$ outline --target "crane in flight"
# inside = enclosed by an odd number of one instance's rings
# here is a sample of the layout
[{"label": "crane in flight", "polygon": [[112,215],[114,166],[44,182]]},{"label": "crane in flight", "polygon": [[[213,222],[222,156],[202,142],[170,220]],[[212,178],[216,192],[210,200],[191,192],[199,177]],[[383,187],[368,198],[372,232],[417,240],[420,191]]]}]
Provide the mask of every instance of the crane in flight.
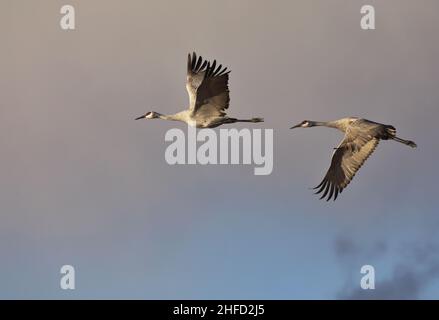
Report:
[{"label": "crane in flight", "polygon": [[197,57],[195,51],[192,55],[188,54],[186,87],[189,97],[189,105],[188,109],[171,115],[165,115],[154,111],[148,112],[134,120],[145,119],[157,119],[181,121],[198,128],[213,128],[225,124],[240,122],[250,122],[252,123],[263,122],[262,118],[241,119],[231,118],[226,115],[226,110],[228,109],[230,100],[228,87],[229,71],[221,65],[217,66],[216,60],[211,63],[201,57]]},{"label": "crane in flight", "polygon": [[306,120],[290,128],[307,128],[317,126],[323,126],[337,129],[341,131],[345,134],[344,138],[335,150],[333,154],[330,167],[322,181],[314,190],[318,189],[316,194],[323,193],[320,199],[327,197],[327,202],[333,197],[334,202],[337,198],[338,194],[342,192],[347,186],[360,168],[376,148],[380,140],[393,140],[414,148],[418,146],[412,141],[401,139],[396,136],[396,129],[390,125],[386,125],[368,120],[355,117],[348,117],[337,120],[326,122],[321,122]]}]

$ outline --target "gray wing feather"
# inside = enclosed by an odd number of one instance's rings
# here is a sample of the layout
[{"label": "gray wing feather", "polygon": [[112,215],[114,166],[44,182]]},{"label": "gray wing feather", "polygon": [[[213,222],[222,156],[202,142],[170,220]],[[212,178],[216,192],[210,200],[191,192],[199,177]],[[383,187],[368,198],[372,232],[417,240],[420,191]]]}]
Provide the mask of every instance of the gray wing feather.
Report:
[{"label": "gray wing feather", "polygon": [[229,71],[220,64],[218,67],[215,59],[211,65],[207,60],[203,61],[202,57],[197,58],[196,54],[194,52],[192,55],[188,54],[187,73],[187,80],[186,87],[188,92],[190,103],[190,109],[200,117],[208,117],[221,116],[225,115],[225,109],[228,108],[230,99],[228,85],[228,77]]},{"label": "gray wing feather", "polygon": [[347,131],[345,137],[337,148],[333,154],[330,167],[321,183],[313,189],[319,189],[315,194],[323,193],[320,199],[327,197],[328,202],[332,197],[335,201],[338,195],[347,186],[364,163],[376,148],[380,140],[372,135],[361,133],[358,130],[352,129]]}]

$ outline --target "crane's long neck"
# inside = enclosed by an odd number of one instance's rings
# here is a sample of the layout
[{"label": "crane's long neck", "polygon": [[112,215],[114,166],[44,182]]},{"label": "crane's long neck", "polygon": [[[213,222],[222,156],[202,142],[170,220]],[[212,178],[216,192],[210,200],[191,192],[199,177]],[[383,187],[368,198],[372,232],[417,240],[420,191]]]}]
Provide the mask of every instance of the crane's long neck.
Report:
[{"label": "crane's long neck", "polygon": [[330,121],[324,122],[314,121],[312,122],[313,126],[323,126],[331,128],[334,128],[339,130],[343,132],[345,132],[346,128],[343,125],[343,124],[336,120],[337,121]]},{"label": "crane's long neck", "polygon": [[178,121],[184,121],[183,117],[182,117],[181,113],[172,114],[168,115],[158,113],[157,112],[158,118],[165,120]]}]

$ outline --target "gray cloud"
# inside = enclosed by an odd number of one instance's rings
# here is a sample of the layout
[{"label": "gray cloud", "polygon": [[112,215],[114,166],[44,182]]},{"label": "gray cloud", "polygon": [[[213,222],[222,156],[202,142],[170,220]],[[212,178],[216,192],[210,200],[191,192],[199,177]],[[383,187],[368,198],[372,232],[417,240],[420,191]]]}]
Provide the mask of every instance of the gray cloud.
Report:
[{"label": "gray cloud", "polygon": [[[357,254],[361,250],[365,250],[360,245],[356,243],[351,239],[347,237],[340,237],[342,236],[336,238],[335,243],[335,252],[338,258],[349,258]],[[377,240],[368,250],[368,254],[376,255],[381,255],[387,251],[387,244],[383,241]]]},{"label": "gray cloud", "polygon": [[[359,281],[359,277],[353,277],[353,271],[348,276],[346,282],[343,287],[337,294],[337,298],[342,299],[352,299],[356,300],[365,299],[418,299],[429,284],[436,280],[439,275],[439,263],[438,246],[433,243],[419,244],[421,243],[409,243],[394,250],[398,258],[392,268],[389,276],[383,280],[377,275],[379,271],[376,269],[375,290],[364,290],[360,288]],[[377,254],[388,253],[387,246],[384,242],[377,242],[370,247],[363,247],[355,243],[352,239],[344,238],[337,238],[335,242],[335,253],[342,263],[350,262],[355,263],[367,257],[370,259],[370,255],[374,250],[378,249]]]}]

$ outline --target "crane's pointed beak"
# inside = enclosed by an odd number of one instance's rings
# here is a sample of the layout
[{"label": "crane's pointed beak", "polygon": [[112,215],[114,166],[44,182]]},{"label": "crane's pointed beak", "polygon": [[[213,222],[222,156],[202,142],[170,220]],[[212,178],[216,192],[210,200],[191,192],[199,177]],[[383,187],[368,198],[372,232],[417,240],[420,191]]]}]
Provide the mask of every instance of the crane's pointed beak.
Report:
[{"label": "crane's pointed beak", "polygon": [[145,115],[142,115],[142,116],[135,118],[135,120],[139,120],[145,118]]},{"label": "crane's pointed beak", "polygon": [[289,129],[293,129],[296,128],[301,127],[301,124],[298,124],[293,126]]}]

